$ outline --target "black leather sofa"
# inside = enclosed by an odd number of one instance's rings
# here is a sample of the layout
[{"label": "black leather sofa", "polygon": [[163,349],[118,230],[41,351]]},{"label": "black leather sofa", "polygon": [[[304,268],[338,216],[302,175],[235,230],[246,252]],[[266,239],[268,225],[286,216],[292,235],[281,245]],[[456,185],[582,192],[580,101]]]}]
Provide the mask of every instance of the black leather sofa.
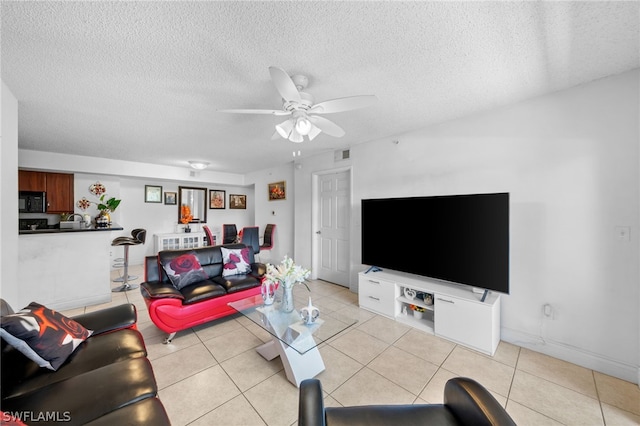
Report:
[{"label": "black leather sofa", "polygon": [[419,425],[467,425],[482,426],[486,425],[503,426],[516,425],[504,409],[484,387],[472,379],[459,377],[451,379],[446,383],[444,393],[444,404],[386,405],[355,406],[347,407],[324,407],[321,383],[316,379],[309,379],[301,382],[300,389],[298,426],[362,426],[402,425],[406,426]]},{"label": "black leather sofa", "polygon": [[[160,329],[169,334],[164,343],[170,343],[177,332],[183,330],[237,313],[228,303],[259,294],[261,293],[261,280],[266,270],[266,265],[255,262],[253,249],[246,252],[249,268],[246,272],[223,277],[224,263],[222,249],[236,251],[246,249],[245,244],[228,244],[217,246],[208,246],[197,248],[160,251],[156,256],[146,256],[145,261],[145,278],[140,287],[152,322]],[[193,253],[204,273],[200,279],[179,289],[174,286],[162,265],[167,264],[176,259]]]},{"label": "black leather sofa", "polygon": [[[170,425],[169,419],[163,405],[157,397],[157,386],[142,336],[136,328],[137,313],[134,304],[125,304],[72,317],[74,321],[93,331],[92,335],[78,346],[64,363],[55,371],[41,367],[3,340],[0,358],[1,380],[1,398],[0,413],[2,424],[12,418],[27,424],[47,425],[63,423],[73,425],[83,424],[96,425]],[[12,314],[13,310],[4,300],[0,300],[0,316]]]}]

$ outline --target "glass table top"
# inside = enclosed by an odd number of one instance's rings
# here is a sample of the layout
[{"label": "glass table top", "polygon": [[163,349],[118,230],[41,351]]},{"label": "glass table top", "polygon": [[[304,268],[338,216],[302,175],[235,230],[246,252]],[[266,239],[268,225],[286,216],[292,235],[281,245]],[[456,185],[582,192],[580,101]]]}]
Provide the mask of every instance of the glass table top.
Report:
[{"label": "glass table top", "polygon": [[257,295],[227,304],[244,316],[299,353],[303,354],[355,324],[357,320],[335,312],[327,313],[320,311],[320,316],[311,324],[306,324],[301,318],[298,310],[294,309],[291,313],[285,313],[280,308],[280,303],[277,301],[271,305],[264,305],[262,295]]}]

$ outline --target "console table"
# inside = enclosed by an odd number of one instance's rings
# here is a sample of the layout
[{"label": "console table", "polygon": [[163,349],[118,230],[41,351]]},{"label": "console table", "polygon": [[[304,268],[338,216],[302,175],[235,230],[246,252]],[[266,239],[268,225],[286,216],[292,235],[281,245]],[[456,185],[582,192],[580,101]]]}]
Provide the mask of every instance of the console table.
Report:
[{"label": "console table", "polygon": [[[500,295],[492,292],[488,294],[485,300],[481,301],[482,295],[473,292],[471,287],[440,282],[406,273],[379,271],[359,274],[359,285],[358,294],[360,307],[422,330],[490,355],[494,354],[500,340]],[[422,299],[406,297],[407,292],[409,295],[424,294],[431,295],[432,304],[425,303]],[[419,306],[425,310],[420,319],[409,309],[410,305]]]},{"label": "console table", "polygon": [[197,232],[185,233],[180,233],[155,234],[155,249],[156,253],[163,250],[183,249],[204,247],[205,233],[201,232]]}]

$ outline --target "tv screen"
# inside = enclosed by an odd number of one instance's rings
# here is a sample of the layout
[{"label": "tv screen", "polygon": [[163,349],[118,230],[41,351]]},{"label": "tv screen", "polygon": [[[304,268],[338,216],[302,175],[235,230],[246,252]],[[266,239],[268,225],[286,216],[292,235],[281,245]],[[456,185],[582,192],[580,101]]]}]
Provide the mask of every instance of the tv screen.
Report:
[{"label": "tv screen", "polygon": [[509,294],[509,193],[504,193],[378,199],[362,199],[362,264],[410,273]]}]

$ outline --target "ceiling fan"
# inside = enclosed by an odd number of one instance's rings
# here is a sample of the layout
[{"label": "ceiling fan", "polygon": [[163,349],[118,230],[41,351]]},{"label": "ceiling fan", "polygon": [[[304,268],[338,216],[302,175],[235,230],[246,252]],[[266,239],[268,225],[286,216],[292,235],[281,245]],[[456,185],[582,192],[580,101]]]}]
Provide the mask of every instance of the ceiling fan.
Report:
[{"label": "ceiling fan", "polygon": [[375,103],[377,99],[375,95],[364,95],[334,99],[315,104],[313,96],[303,91],[308,85],[307,77],[300,75],[289,76],[283,69],[271,65],[269,71],[273,82],[283,101],[283,110],[242,109],[220,110],[220,112],[251,114],[271,114],[277,116],[291,116],[286,120],[275,126],[276,130],[271,139],[275,139],[279,136],[297,143],[303,142],[306,135],[310,141],[322,132],[335,137],[342,137],[345,133],[343,129],[321,115],[352,110],[369,106]]}]

